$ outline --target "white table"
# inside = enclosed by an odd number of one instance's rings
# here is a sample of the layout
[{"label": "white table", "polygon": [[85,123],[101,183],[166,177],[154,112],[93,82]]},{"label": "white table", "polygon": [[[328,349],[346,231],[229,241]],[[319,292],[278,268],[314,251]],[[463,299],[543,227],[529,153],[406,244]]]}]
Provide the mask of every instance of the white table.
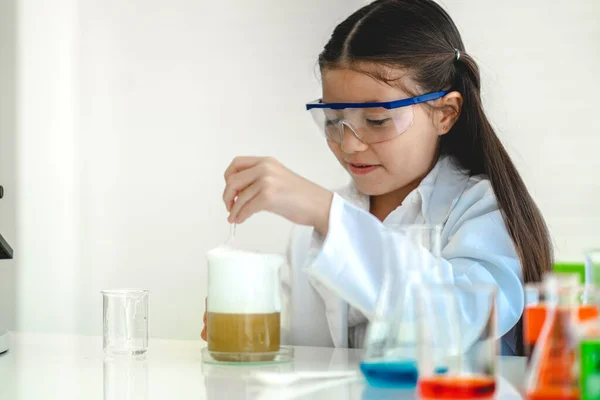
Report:
[{"label": "white table", "polygon": [[[141,360],[119,359],[104,359],[101,337],[16,333],[10,335],[10,351],[0,356],[0,399],[5,400],[61,399],[112,400],[206,399],[210,400],[233,399],[284,399],[288,398],[307,399],[398,399],[398,393],[371,389],[361,380],[328,386],[332,382],[289,385],[282,388],[260,386],[245,379],[250,369],[244,367],[229,367],[202,365],[200,351],[206,345],[200,341],[151,340],[147,356]],[[302,347],[296,347],[294,363],[269,367],[270,370],[281,371],[320,370],[356,370],[362,354],[357,350]],[[522,399],[514,387],[519,386],[524,374],[524,359],[515,357],[500,357],[501,375],[497,399]],[[402,399],[415,398],[412,394],[401,396]]]}]

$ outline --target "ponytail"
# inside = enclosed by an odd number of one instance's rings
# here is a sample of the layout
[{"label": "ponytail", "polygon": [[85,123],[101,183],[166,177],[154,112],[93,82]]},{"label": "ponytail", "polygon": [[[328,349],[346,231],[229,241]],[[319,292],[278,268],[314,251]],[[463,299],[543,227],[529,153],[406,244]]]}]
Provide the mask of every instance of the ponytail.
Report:
[{"label": "ponytail", "polygon": [[456,73],[454,89],[462,94],[464,106],[456,123],[448,135],[442,136],[441,147],[442,153],[453,155],[462,166],[473,174],[485,174],[490,181],[495,194],[506,225],[522,264],[523,278],[525,282],[536,282],[541,280],[544,272],[551,270],[553,262],[547,227],[538,208],[528,191],[513,162],[495,132],[483,110],[480,94],[480,76],[478,67],[470,56],[462,54],[459,60],[455,61]]},{"label": "ponytail", "polygon": [[[461,165],[473,174],[485,174],[490,181],[506,226],[514,245],[521,264],[524,283],[541,281],[544,273],[551,270],[553,262],[548,230],[540,211],[528,191],[513,162],[492,127],[484,112],[480,95],[480,74],[477,66],[470,56],[464,54],[456,63],[455,89],[462,94],[464,104],[457,122],[448,135],[444,135],[441,140],[441,152],[453,155]],[[517,354],[524,354],[523,333],[523,319],[520,318],[514,330]]]}]

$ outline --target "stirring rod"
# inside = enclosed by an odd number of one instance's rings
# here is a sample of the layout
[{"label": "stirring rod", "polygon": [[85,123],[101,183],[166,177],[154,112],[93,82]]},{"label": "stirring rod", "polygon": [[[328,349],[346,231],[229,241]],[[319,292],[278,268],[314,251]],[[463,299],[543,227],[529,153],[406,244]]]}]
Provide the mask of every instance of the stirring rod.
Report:
[{"label": "stirring rod", "polygon": [[231,244],[234,242],[236,231],[236,223],[232,223],[231,225],[230,223],[230,233],[229,238],[227,242],[227,244]]},{"label": "stirring rod", "polygon": [[[230,224],[230,234],[227,244],[232,244],[235,238],[236,230],[236,226],[237,224],[235,222]],[[234,199],[234,203],[237,199],[237,195]]]}]

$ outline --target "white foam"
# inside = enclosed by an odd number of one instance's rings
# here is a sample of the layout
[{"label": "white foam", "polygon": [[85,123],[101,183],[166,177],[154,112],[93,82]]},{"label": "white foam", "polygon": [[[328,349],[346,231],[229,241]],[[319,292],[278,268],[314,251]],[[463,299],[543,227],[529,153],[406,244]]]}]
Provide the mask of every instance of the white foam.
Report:
[{"label": "white foam", "polygon": [[208,312],[254,314],[280,312],[281,308],[279,268],[285,261],[283,256],[276,254],[259,253],[243,251],[227,246],[222,246],[207,252],[208,266]]}]

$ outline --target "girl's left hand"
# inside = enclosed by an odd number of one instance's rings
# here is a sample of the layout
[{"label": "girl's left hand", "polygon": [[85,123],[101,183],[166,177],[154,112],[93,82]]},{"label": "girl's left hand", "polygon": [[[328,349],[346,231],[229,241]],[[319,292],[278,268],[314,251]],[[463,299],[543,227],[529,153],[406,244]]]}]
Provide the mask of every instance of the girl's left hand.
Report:
[{"label": "girl's left hand", "polygon": [[230,214],[228,221],[232,223],[241,223],[254,214],[260,211],[268,211],[279,215],[297,224],[312,226],[316,228],[318,232],[325,236],[328,229],[329,212],[334,193],[292,172],[276,160],[270,157],[236,157],[225,172],[226,187],[223,195],[223,199]]}]

